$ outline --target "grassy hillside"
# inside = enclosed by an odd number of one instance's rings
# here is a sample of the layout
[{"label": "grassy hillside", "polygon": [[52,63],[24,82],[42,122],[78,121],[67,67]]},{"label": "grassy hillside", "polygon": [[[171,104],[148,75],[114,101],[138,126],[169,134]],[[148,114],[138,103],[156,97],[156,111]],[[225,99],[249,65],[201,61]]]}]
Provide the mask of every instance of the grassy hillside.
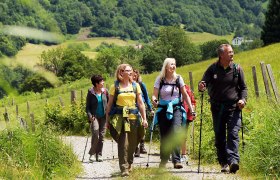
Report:
[{"label": "grassy hillside", "polygon": [[[280,59],[280,44],[273,45],[246,52],[241,53],[234,56],[234,61],[240,64],[243,68],[245,72],[246,77],[246,81],[248,85],[249,95],[249,104],[251,98],[254,98],[254,89],[251,66],[256,66],[257,70],[257,76],[259,83],[259,88],[261,96],[265,96],[265,91],[262,79],[260,67],[260,62],[263,61],[267,64],[271,64],[274,74],[275,79],[278,86],[280,85],[280,66],[277,59]],[[70,104],[70,90],[77,90],[77,100],[80,101],[80,91],[83,90],[85,98],[87,90],[91,85],[90,80],[84,79],[70,84],[66,84],[58,88],[48,90],[43,93],[39,94],[32,94],[24,96],[9,97],[5,98],[0,101],[3,106],[10,106],[13,98],[15,102],[15,104],[19,104],[20,110],[24,115],[26,112],[26,101],[30,101],[30,107],[34,113],[41,117],[43,114],[43,107],[47,98],[50,103],[55,102],[59,103],[59,97],[63,98],[66,104]],[[216,59],[211,59],[206,61],[182,67],[177,68],[177,73],[182,75],[185,81],[185,83],[189,84],[189,74],[190,70],[193,74],[193,77],[195,88],[198,82],[201,79],[204,72],[209,65],[216,61]],[[153,87],[154,81],[159,73],[157,72],[150,74],[141,76],[146,84],[151,96]],[[109,79],[105,82],[110,85],[113,81],[113,79]],[[10,107],[8,111],[15,112],[15,107]],[[4,108],[1,106],[0,111],[4,113]],[[198,93],[196,87],[195,89],[195,93]]]},{"label": "grassy hillside", "polygon": [[187,35],[190,37],[191,41],[197,45],[200,45],[208,41],[217,40],[222,40],[224,39],[231,43],[231,42],[233,38],[234,34],[229,35],[221,36],[216,35],[204,32],[205,33],[191,32],[187,32]]}]

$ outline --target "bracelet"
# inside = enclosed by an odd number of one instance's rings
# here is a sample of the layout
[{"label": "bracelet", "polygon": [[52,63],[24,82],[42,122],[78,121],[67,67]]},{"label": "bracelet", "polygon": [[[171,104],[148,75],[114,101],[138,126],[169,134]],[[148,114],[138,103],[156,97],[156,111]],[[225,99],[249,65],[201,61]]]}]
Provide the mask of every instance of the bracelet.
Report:
[{"label": "bracelet", "polygon": [[196,112],[194,111],[190,113],[193,115],[191,116],[196,116]]}]

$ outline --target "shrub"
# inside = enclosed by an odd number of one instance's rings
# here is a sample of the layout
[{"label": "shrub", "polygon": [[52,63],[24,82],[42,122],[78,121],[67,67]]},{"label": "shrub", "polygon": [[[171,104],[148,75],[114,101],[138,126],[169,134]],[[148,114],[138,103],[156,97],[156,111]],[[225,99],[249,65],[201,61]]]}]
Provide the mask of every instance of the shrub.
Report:
[{"label": "shrub", "polygon": [[50,125],[54,125],[57,131],[68,132],[72,134],[86,134],[87,131],[88,133],[89,126],[87,122],[87,116],[85,112],[85,105],[83,104],[73,104],[67,107],[63,107],[59,105],[47,105],[45,109],[46,115],[45,124]]},{"label": "shrub", "polygon": [[34,133],[28,132],[22,129],[16,129],[12,131],[1,131],[0,136],[0,177],[6,179],[10,179],[12,176],[12,179],[43,179],[60,178],[67,179],[75,176],[81,169],[76,167],[78,163],[75,156],[69,147],[64,144],[59,140],[58,136],[51,131],[45,127],[41,127],[41,130]]}]

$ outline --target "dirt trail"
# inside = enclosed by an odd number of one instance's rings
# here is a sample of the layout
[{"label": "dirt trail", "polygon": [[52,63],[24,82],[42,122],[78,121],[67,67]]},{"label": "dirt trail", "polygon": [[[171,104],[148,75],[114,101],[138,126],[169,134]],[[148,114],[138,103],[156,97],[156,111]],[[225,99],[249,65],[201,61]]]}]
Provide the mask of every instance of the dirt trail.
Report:
[{"label": "dirt trail", "polygon": [[[90,147],[90,138],[89,138],[86,151],[84,160],[82,163],[83,169],[84,167],[84,172],[77,177],[77,179],[115,179],[120,177],[116,176],[120,172],[119,168],[117,156],[117,144],[109,140],[105,140],[103,151],[103,162],[97,162],[89,163],[89,158],[88,151]],[[183,169],[174,169],[172,164],[170,161],[167,165],[167,170],[175,175],[180,177],[183,179],[197,180],[204,179],[235,179],[243,179],[237,175],[239,174],[228,174],[220,173],[220,169],[219,166],[206,166],[202,165],[200,169],[200,173],[197,172],[198,166],[196,162],[190,160],[188,165],[184,164]],[[70,136],[68,137],[64,137],[65,142],[71,145],[73,149],[79,160],[82,160],[86,142],[87,137]],[[160,161],[159,154],[159,149],[151,149],[151,154],[149,158],[149,167],[158,167]],[[141,154],[140,158],[134,158],[133,168],[146,168],[147,162],[147,154]]]}]

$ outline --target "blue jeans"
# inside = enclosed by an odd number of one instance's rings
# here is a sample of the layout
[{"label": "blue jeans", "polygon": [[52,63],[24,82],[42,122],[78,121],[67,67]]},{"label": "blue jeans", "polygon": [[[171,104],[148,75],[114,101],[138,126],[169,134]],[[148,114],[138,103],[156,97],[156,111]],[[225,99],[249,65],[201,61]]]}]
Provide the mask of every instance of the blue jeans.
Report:
[{"label": "blue jeans", "polygon": [[[158,121],[160,132],[160,157],[162,162],[167,162],[169,158],[170,154],[172,154],[172,162],[175,163],[180,162],[180,157],[181,143],[174,145],[173,144],[165,140],[171,135],[171,136],[176,134],[181,127],[182,125],[182,113],[180,109],[179,108],[175,108],[173,112],[173,118],[170,120],[169,121],[166,117],[166,111],[164,108],[158,115]],[[165,149],[170,149],[165,147],[169,146],[167,145],[171,145],[175,148],[172,148],[172,152],[171,152]]]},{"label": "blue jeans", "polygon": [[241,112],[236,106],[236,104],[229,105],[223,104],[217,104],[211,103],[211,107],[215,137],[215,144],[217,151],[218,160],[220,164],[224,164],[239,163],[240,158],[238,152],[239,142],[239,138],[238,133],[241,127]]}]

